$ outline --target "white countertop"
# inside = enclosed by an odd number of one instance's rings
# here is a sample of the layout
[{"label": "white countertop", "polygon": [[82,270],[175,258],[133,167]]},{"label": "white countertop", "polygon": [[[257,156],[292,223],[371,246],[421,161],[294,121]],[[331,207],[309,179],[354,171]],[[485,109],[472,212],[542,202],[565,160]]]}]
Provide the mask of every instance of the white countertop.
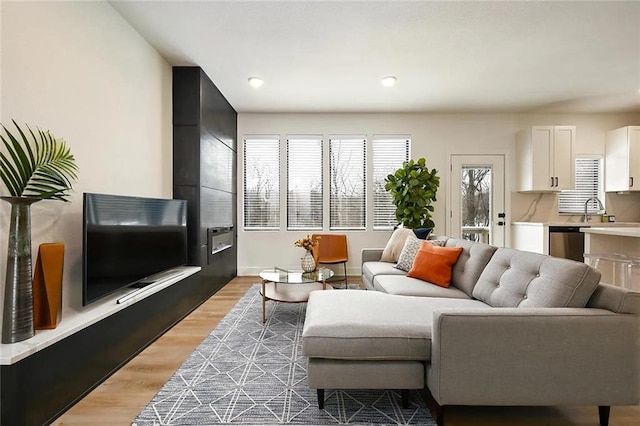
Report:
[{"label": "white countertop", "polygon": [[593,227],[589,228],[584,228],[580,230],[584,233],[594,234],[609,235],[627,237],[631,237],[640,238],[640,227],[616,227],[612,228],[604,227]]},{"label": "white countertop", "polygon": [[139,289],[137,293],[125,302],[119,304],[115,301],[128,293],[132,293],[131,289],[125,289],[106,298],[92,304],[81,311],[63,312],[62,319],[56,328],[51,330],[37,330],[34,337],[23,341],[11,344],[0,344],[0,365],[10,365],[59,341],[115,313],[130,306],[138,301],[147,297],[200,271],[202,267],[184,266],[173,269],[182,273],[157,282],[157,284]]},{"label": "white countertop", "polygon": [[569,226],[588,227],[592,228],[597,227],[640,227],[640,223],[636,222],[603,222],[593,221],[588,223],[580,222],[512,222],[511,225],[524,226]]}]

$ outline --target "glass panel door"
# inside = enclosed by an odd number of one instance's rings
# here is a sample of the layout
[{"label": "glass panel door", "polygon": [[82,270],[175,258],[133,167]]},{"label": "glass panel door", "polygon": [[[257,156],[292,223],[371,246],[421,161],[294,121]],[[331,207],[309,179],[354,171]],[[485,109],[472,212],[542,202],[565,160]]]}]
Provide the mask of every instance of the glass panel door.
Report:
[{"label": "glass panel door", "polygon": [[504,205],[504,157],[500,155],[451,155],[451,188],[449,192],[450,207],[449,211],[448,232],[449,236],[500,246],[504,245],[504,231],[506,223]]}]

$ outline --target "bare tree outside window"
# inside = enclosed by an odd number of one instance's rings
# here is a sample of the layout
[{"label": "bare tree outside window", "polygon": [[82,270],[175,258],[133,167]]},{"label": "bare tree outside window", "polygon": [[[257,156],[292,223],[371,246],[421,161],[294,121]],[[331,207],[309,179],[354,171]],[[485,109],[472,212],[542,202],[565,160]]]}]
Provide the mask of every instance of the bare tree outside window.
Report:
[{"label": "bare tree outside window", "polygon": [[287,230],[321,230],[323,225],[323,190],[322,183],[323,179],[322,168],[323,163],[322,150],[322,137],[306,136],[304,137],[293,137],[287,140]]},{"label": "bare tree outside window", "polygon": [[280,222],[279,159],[279,138],[256,137],[244,139],[244,229],[249,230],[279,230]]},{"label": "bare tree outside window", "polygon": [[330,229],[365,229],[366,207],[366,190],[365,186],[366,180],[366,139],[362,137],[352,137],[348,138],[330,138],[329,144],[330,160]]},{"label": "bare tree outside window", "polygon": [[[245,230],[280,230],[280,204],[282,191],[286,191],[286,217],[288,230],[322,230],[324,214],[329,214],[329,230],[366,230],[367,210],[367,140],[365,135],[333,136],[329,138],[328,159],[323,157],[324,152],[322,135],[309,135],[287,136],[286,157],[281,157],[280,136],[248,136],[244,138],[243,167],[244,204],[243,219]],[[385,180],[388,175],[395,172],[409,156],[410,136],[396,136],[380,135],[373,138],[371,171],[373,175],[370,184],[373,192],[371,200],[373,205],[372,214],[373,230],[391,229],[397,222],[393,197],[385,188]],[[281,186],[280,167],[281,161],[286,162],[286,188]],[[329,200],[324,198],[324,185],[328,185]],[[328,166],[329,176],[324,176]]]},{"label": "bare tree outside window", "polygon": [[462,237],[472,241],[483,241],[485,234],[488,235],[491,218],[491,168],[483,167],[463,167],[461,179],[462,215]]}]

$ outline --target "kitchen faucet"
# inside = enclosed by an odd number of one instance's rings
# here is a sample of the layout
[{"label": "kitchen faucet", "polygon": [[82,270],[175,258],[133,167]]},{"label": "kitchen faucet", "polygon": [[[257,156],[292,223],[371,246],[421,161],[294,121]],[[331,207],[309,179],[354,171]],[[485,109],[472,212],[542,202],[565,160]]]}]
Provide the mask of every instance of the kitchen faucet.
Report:
[{"label": "kitchen faucet", "polygon": [[590,220],[590,217],[587,210],[588,210],[588,206],[589,202],[593,200],[597,201],[600,210],[604,210],[604,207],[602,203],[599,199],[598,197],[594,197],[587,199],[584,206],[584,215],[583,222],[586,223]]}]

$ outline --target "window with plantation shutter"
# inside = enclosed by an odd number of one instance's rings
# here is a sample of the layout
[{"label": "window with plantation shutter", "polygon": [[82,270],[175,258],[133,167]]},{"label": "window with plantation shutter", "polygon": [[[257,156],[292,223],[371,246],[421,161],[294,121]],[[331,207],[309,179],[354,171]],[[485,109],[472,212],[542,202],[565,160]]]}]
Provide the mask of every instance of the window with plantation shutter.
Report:
[{"label": "window with plantation shutter", "polygon": [[[561,191],[558,197],[558,207],[559,213],[584,214],[584,209],[585,203],[589,198],[598,197],[604,204],[602,176],[602,156],[580,156],[575,159],[575,190]],[[589,202],[587,213],[595,213],[601,210],[596,200]]]},{"label": "window with plantation shutter", "polygon": [[290,136],[287,140],[287,230],[322,230],[323,222],[323,172],[322,136]]},{"label": "window with plantation shutter", "polygon": [[243,171],[244,183],[244,230],[278,230],[280,226],[280,193],[279,189],[280,141],[278,136],[257,136],[244,138],[244,167]]},{"label": "window with plantation shutter", "polygon": [[366,228],[366,136],[353,136],[337,137],[333,136],[329,138],[330,174],[329,178],[330,192],[330,230],[361,230]]},{"label": "window with plantation shutter", "polygon": [[397,169],[401,167],[403,162],[409,160],[410,152],[410,137],[373,136],[372,144],[373,162],[372,160],[373,178],[373,230],[383,230],[392,229],[397,223],[395,212],[396,208],[392,201],[392,197],[385,189],[385,179],[389,174],[393,174]]}]

